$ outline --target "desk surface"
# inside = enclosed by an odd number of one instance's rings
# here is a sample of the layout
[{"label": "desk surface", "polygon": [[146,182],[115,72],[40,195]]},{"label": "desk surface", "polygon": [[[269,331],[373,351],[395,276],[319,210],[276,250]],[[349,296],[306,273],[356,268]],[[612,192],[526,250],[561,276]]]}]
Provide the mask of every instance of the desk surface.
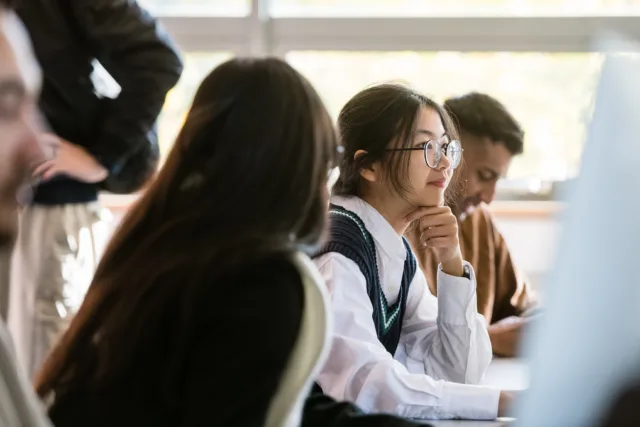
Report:
[{"label": "desk surface", "polygon": [[[482,384],[493,387],[505,390],[525,390],[528,386],[528,365],[521,359],[516,359],[494,358],[483,379]],[[514,419],[505,418],[494,421],[481,421],[459,420],[437,421],[429,421],[426,423],[436,427],[501,427],[508,426]]]},{"label": "desk surface", "polygon": [[528,364],[523,359],[513,358],[498,358],[494,357],[485,375],[481,384],[505,390],[523,390],[528,387],[529,379],[529,375]]}]

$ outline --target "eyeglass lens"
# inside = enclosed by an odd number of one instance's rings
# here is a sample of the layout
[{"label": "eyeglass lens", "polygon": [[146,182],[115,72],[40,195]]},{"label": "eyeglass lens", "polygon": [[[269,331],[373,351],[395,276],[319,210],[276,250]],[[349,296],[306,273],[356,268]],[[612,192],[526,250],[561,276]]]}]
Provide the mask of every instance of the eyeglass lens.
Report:
[{"label": "eyeglass lens", "polygon": [[460,142],[456,140],[449,140],[447,136],[442,142],[434,140],[430,140],[425,144],[424,153],[425,161],[430,168],[435,168],[439,165],[442,155],[442,146],[446,145],[445,154],[451,164],[450,167],[455,168],[460,164],[462,153]]}]

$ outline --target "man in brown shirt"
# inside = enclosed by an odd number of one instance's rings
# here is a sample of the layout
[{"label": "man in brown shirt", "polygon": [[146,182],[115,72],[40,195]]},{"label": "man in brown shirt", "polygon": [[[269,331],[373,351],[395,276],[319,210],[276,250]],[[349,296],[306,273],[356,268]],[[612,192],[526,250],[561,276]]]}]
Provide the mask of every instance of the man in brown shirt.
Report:
[{"label": "man in brown shirt", "polygon": [[[498,180],[506,174],[513,156],[522,154],[524,133],[520,126],[500,102],[485,94],[471,93],[463,96],[446,100],[445,105],[458,127],[464,152],[464,167],[460,168],[461,182],[466,182],[465,188],[450,201],[450,206],[458,213],[460,245],[464,259],[471,263],[476,273],[478,310],[486,319],[494,353],[503,356],[512,356],[516,354],[521,330],[531,318],[522,316],[528,310],[534,307],[537,301],[533,292],[513,264],[511,256],[504,240],[494,223],[487,206],[493,201]],[[437,294],[436,277],[438,262],[433,250],[422,245],[420,241],[419,229],[408,230],[408,238],[417,256],[428,281],[431,292]]]}]

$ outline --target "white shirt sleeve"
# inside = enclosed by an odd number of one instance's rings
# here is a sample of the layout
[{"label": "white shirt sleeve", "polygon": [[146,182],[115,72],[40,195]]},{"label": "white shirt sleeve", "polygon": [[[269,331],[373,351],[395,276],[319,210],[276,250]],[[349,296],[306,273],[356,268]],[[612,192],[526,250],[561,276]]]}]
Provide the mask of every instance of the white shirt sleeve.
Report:
[{"label": "white shirt sleeve", "polygon": [[439,269],[437,278],[438,294],[437,299],[429,290],[423,272],[418,268],[409,290],[400,343],[396,356],[412,373],[424,373],[434,378],[465,384],[479,384],[492,359],[492,349],[484,318],[477,311],[477,304],[475,274],[471,265],[465,262],[465,267],[470,274],[470,278],[449,276]]},{"label": "white shirt sleeve", "polygon": [[[418,349],[423,347],[423,373],[410,373],[404,365],[389,354],[378,339],[372,317],[373,308],[366,290],[366,281],[359,268],[354,262],[337,253],[329,253],[320,257],[315,261],[325,280],[332,298],[332,309],[334,316],[334,326],[332,348],[318,381],[324,392],[339,400],[347,400],[355,403],[367,412],[393,413],[407,418],[440,419],[462,418],[488,420],[497,417],[499,390],[473,385],[458,384],[432,378],[424,373],[428,369],[434,372],[444,369],[442,361],[426,362],[432,353],[426,339],[415,339],[417,346],[403,344],[403,348],[410,348],[412,356]],[[456,299],[451,302],[452,307],[441,307],[441,315],[437,319],[437,310],[427,309],[428,298],[424,304],[415,295],[407,306],[412,312],[410,326],[417,327],[423,316],[431,316],[432,336],[448,340],[450,335],[436,333],[441,321],[465,319],[464,315],[454,316]],[[438,357],[447,358],[446,353],[437,350]],[[410,342],[417,332],[408,332]],[[456,340],[459,335],[452,335],[451,339]],[[431,338],[432,345],[438,340]],[[448,347],[440,344],[440,348]]]}]

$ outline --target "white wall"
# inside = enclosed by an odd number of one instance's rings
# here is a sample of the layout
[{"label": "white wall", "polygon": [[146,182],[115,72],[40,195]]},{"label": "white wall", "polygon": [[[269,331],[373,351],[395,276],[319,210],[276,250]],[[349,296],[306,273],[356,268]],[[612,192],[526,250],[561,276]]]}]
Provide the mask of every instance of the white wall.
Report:
[{"label": "white wall", "polygon": [[556,244],[560,230],[560,223],[554,216],[540,217],[513,217],[496,215],[496,222],[506,241],[517,266],[524,271],[530,280],[538,287],[543,286],[550,270],[553,266]]}]

